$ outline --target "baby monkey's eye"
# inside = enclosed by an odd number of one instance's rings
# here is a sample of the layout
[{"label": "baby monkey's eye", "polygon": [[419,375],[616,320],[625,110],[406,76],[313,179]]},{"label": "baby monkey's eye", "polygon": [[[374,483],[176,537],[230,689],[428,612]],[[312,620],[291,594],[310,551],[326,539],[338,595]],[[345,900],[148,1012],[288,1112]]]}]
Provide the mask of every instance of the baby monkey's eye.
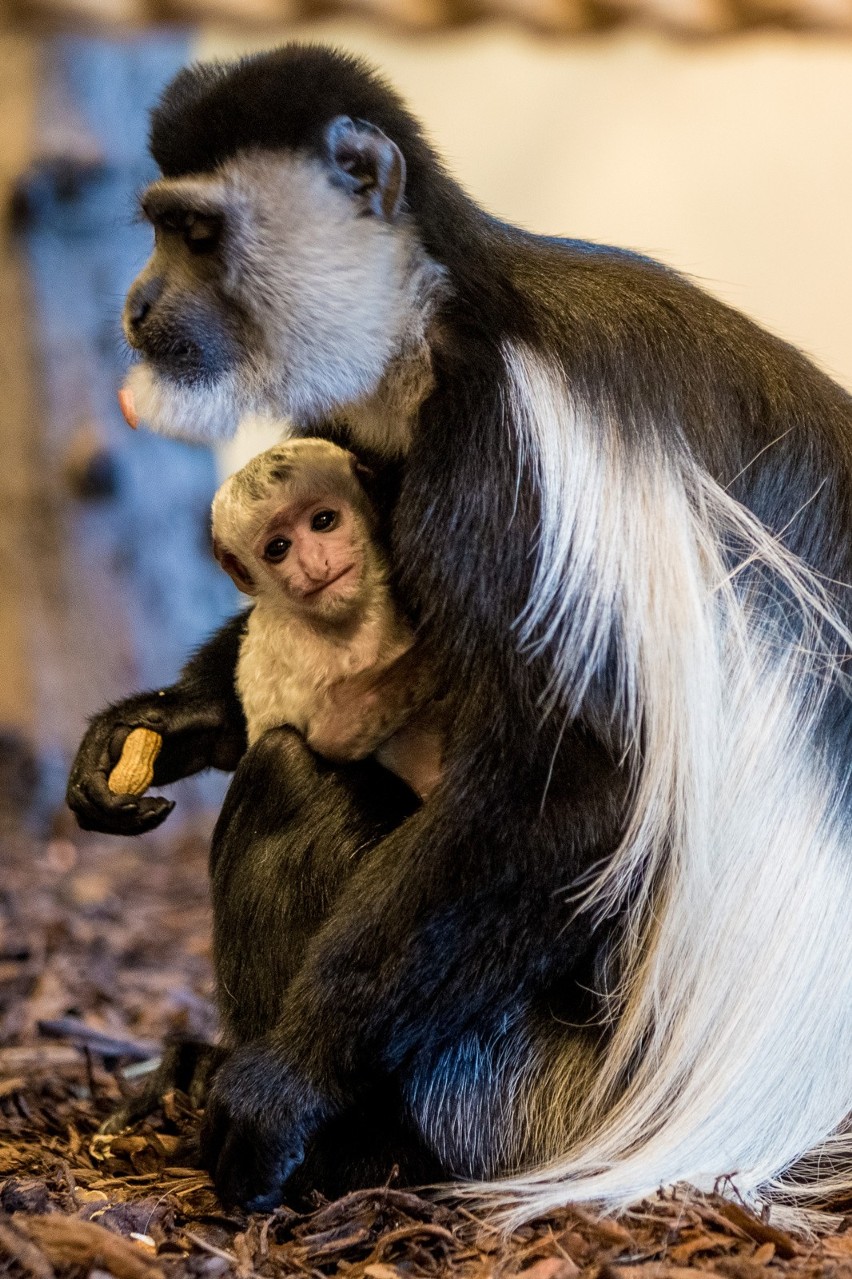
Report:
[{"label": "baby monkey's eye", "polygon": [[321,532],[329,531],[337,525],[338,513],[330,509],[315,512],[311,520],[311,530]]},{"label": "baby monkey's eye", "polygon": [[268,562],[275,563],[281,562],[285,557],[289,549],[291,544],[289,540],[282,537],[278,537],[271,540],[266,546],[264,550],[264,557]]}]

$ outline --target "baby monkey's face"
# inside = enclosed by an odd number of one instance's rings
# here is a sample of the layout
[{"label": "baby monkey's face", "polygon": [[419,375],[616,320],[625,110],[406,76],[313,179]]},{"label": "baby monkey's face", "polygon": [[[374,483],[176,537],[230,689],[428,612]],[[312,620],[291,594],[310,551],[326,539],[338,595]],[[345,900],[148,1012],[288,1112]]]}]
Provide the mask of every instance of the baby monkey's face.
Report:
[{"label": "baby monkey's face", "polygon": [[293,500],[278,506],[253,539],[252,548],[258,592],[280,592],[292,608],[304,614],[328,618],[344,613],[358,601],[365,569],[365,544],[363,522],[347,499],[327,492],[305,500]]},{"label": "baby monkey's face", "polygon": [[384,558],[375,537],[375,516],[363,486],[364,468],[352,454],[324,439],[292,440],[262,453],[224,483],[214,499],[212,516],[214,551],[220,563],[241,590],[290,615],[297,614],[312,622],[346,625],[360,608],[367,605],[385,576]]}]

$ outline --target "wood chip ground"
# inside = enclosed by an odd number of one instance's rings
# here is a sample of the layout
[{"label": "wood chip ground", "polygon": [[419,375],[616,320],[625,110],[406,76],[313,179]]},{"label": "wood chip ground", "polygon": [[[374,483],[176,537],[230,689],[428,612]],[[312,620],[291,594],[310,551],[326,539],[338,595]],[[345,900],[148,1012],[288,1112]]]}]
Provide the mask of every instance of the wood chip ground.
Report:
[{"label": "wood chip ground", "polygon": [[197,1129],[198,1115],[183,1095],[169,1095],[155,1118],[119,1136],[99,1136],[98,1127],[129,1086],[127,1078],[170,1032],[214,1035],[206,865],[208,830],[202,827],[127,842],[83,835],[60,813],[41,834],[15,814],[13,799],[27,790],[27,771],[20,760],[0,754],[0,1211],[0,1271],[16,1279],[202,1279],[344,1275],[354,1279],[397,1279],[452,1275],[481,1279],[694,1279],[711,1273],[733,1279],[808,1279],[815,1275],[852,1279],[852,1227],[838,1211],[835,1232],[809,1241],[793,1237],[734,1202],[680,1192],[638,1206],[619,1220],[598,1221],[585,1210],[568,1208],[505,1239],[470,1212],[388,1183],[300,1213],[283,1208],[270,1217],[240,1215],[221,1207],[204,1172],[187,1164],[184,1145]]}]

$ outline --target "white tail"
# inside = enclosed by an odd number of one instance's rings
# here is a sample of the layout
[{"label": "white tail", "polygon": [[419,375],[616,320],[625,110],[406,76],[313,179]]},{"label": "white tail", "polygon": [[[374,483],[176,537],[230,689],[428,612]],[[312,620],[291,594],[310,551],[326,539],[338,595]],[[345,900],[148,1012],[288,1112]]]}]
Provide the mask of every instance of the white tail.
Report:
[{"label": "white tail", "polygon": [[[727,1173],[743,1195],[802,1205],[830,1188],[852,1189],[852,1137],[834,1136],[852,1106],[852,832],[841,802],[848,775],[820,745],[819,726],[828,698],[846,695],[838,658],[852,643],[819,579],[704,471],[687,448],[633,435],[571,401],[563,377],[524,347],[504,351],[512,391],[507,413],[523,461],[536,477],[542,503],[537,569],[528,607],[518,623],[519,643],[533,655],[552,654],[554,677],[546,712],[574,714],[613,640],[619,656],[617,714],[626,749],[634,755],[636,782],[627,829],[618,852],[579,890],[584,905],[599,915],[626,915],[617,990],[608,993],[613,1029],[596,1072],[578,1088],[556,1060],[543,1067],[529,1094],[526,1121],[538,1135],[533,1145],[548,1162],[528,1174],[478,1188],[512,1225],[572,1200],[596,1201],[614,1209],[666,1185],[686,1181],[707,1188]],[[553,1135],[571,1133],[557,1155]],[[796,1180],[781,1177],[796,1163]]]}]

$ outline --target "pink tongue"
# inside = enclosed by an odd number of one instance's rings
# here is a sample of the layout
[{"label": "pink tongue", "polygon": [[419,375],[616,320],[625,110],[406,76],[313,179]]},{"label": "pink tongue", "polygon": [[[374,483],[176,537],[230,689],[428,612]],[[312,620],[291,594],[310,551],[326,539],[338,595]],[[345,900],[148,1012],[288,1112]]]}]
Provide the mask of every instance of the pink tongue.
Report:
[{"label": "pink tongue", "polygon": [[119,405],[126,422],[133,429],[137,429],[139,422],[139,417],[135,409],[135,405],[133,393],[129,388],[123,387],[118,391],[117,397]]}]

